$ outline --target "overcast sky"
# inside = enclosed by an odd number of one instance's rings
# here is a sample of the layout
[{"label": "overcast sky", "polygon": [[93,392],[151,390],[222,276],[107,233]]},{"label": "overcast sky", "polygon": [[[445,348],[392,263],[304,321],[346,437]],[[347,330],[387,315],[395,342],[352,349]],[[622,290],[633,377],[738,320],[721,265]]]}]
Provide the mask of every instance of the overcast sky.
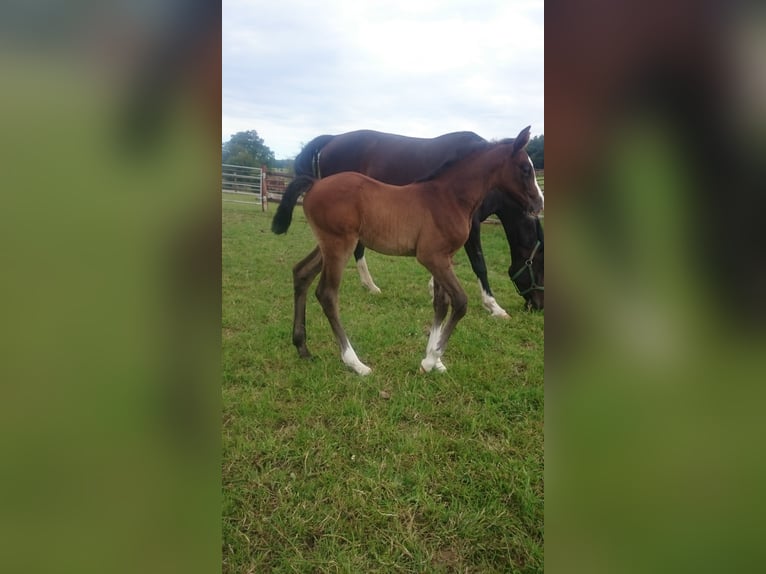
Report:
[{"label": "overcast sky", "polygon": [[325,0],[319,3],[305,0],[223,0],[222,142],[238,131],[255,130],[278,159],[294,157],[305,143],[322,133],[336,134],[363,128],[430,138],[450,131],[471,130],[488,139],[516,136],[523,127],[532,125],[532,135],[544,134],[544,96],[543,0]]}]

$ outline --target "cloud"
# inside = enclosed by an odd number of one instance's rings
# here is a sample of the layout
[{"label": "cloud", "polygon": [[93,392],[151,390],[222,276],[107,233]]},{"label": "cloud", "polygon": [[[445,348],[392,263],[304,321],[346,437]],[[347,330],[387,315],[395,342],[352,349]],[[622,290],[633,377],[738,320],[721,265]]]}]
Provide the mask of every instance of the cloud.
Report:
[{"label": "cloud", "polygon": [[525,125],[533,124],[533,134],[543,133],[543,2],[502,3],[489,1],[413,2],[365,2],[338,0],[326,2],[319,8],[308,2],[289,0],[268,5],[240,0],[223,0],[223,140],[237,131],[255,129],[278,157],[293,157],[307,141],[318,135],[367,128],[419,136],[432,136],[466,128],[488,138],[513,136]]}]

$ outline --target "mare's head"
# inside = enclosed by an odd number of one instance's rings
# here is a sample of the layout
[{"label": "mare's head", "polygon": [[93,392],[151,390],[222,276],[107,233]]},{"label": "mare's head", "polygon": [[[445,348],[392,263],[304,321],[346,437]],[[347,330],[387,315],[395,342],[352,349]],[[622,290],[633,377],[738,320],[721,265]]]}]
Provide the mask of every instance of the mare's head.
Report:
[{"label": "mare's head", "polygon": [[544,308],[544,237],[540,218],[529,214],[520,209],[514,209],[513,213],[511,230],[512,236],[509,243],[511,247],[512,261],[508,271],[510,277],[520,295],[525,299],[528,308],[539,310]]},{"label": "mare's head", "polygon": [[507,154],[504,160],[502,168],[497,177],[494,186],[510,196],[531,214],[537,214],[542,211],[544,202],[543,194],[537,182],[533,164],[526,150],[530,137],[530,125],[520,132],[518,136],[511,140],[503,140],[495,144]]}]

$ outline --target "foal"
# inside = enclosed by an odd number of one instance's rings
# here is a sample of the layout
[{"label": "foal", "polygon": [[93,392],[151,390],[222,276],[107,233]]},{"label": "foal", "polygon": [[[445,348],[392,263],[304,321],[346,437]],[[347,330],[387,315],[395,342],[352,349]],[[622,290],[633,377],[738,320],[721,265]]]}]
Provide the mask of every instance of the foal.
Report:
[{"label": "foal", "polygon": [[[316,294],[339,345],[343,362],[358,374],[365,375],[372,370],[360,361],[350,343],[340,322],[338,310],[338,292],[344,267],[359,240],[367,247],[384,254],[414,256],[434,277],[434,319],[421,367],[425,371],[446,371],[441,359],[455,325],[466,313],[467,297],[452,269],[452,256],[464,245],[469,233],[471,217],[490,189],[497,189],[511,197],[530,212],[537,213],[543,208],[543,198],[536,183],[531,161],[525,150],[531,132],[528,126],[514,139],[493,143],[477,144],[476,149],[457,161],[447,163],[428,179],[404,186],[387,185],[355,172],[343,172],[318,180],[300,175],[287,187],[272,223],[272,230],[279,234],[287,231],[297,199],[304,193],[303,209],[318,243],[317,247],[293,268],[295,309],[292,340],[301,357],[311,357],[306,345],[305,310],[307,289],[321,270],[321,275]],[[450,303],[452,308],[449,319],[444,323]]]},{"label": "foal", "polygon": [[[478,143],[486,143],[485,139],[472,132],[453,132],[433,138],[419,138],[368,130],[358,130],[335,135],[321,135],[309,142],[296,157],[294,163],[295,175],[307,175],[319,178],[345,171],[357,171],[382,182],[395,185],[405,185],[425,178],[446,162],[458,159]],[[528,217],[505,193],[490,192],[473,215],[470,232],[464,247],[472,268],[479,281],[483,307],[493,316],[509,318],[508,314],[497,302],[491,290],[481,242],[481,224],[490,214],[496,214],[504,228],[511,253],[511,264],[516,267],[531,259],[532,264],[527,268],[535,284],[535,290],[518,289],[530,308],[540,309],[544,308],[543,265],[542,257],[530,258],[537,240],[535,218]],[[368,270],[363,244],[359,243],[353,252],[362,284],[373,293],[381,293]],[[529,243],[519,241],[529,239]]]}]

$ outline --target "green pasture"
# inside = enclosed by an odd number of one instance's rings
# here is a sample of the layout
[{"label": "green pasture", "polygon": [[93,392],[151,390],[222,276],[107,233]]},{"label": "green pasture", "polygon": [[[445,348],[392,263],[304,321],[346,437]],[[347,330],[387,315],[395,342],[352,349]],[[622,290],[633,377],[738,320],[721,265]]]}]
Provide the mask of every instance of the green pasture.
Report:
[{"label": "green pasture", "polygon": [[496,300],[510,313],[511,319],[492,318],[481,306],[478,283],[462,250],[455,256],[455,268],[469,296],[469,311],[454,333],[444,357],[447,373],[418,373],[432,316],[427,273],[413,258],[388,257],[368,251],[369,270],[384,293],[372,296],[360,285],[353,260],[349,262],[340,295],[341,318],[360,359],[374,370],[363,378],[344,367],[331,331],[311,288],[307,312],[308,345],[315,359],[300,360],[291,342],[292,304],[291,267],[315,246],[300,206],[286,236],[276,236],[269,231],[275,204],[264,214],[259,206],[232,202],[243,197],[223,194],[223,511],[223,573],[297,572],[541,572],[543,568],[543,384],[544,314],[526,312],[508,277],[509,251],[500,225],[484,225],[482,239]]}]

